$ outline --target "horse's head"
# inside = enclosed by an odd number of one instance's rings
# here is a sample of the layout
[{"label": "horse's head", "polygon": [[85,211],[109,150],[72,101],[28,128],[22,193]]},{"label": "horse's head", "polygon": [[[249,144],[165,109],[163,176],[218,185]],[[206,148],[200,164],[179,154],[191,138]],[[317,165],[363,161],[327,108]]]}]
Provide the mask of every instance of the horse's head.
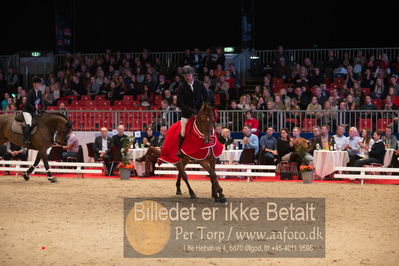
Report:
[{"label": "horse's head", "polygon": [[49,119],[48,121],[48,125],[53,127],[52,129],[54,133],[56,133],[55,141],[59,144],[62,145],[66,145],[66,139],[68,135],[72,130],[73,125],[65,115],[57,113],[50,113],[45,115],[45,119]]},{"label": "horse's head", "polygon": [[59,128],[58,126],[56,137],[55,139],[57,143],[62,145],[66,145],[66,140],[68,135],[72,130],[73,123],[72,123],[68,120],[63,123],[60,123]]},{"label": "horse's head", "polygon": [[197,116],[197,126],[199,130],[204,136],[204,140],[205,144],[210,142],[210,138],[213,134],[214,127],[215,123],[215,115],[214,108],[206,104],[204,104],[199,111],[198,115]]}]

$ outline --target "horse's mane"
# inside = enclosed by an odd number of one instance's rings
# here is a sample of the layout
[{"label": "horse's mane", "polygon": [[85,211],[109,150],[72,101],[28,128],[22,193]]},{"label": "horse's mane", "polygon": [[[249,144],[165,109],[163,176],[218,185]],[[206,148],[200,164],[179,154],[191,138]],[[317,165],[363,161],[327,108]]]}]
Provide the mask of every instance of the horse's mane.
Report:
[{"label": "horse's mane", "polygon": [[70,122],[68,117],[65,115],[61,113],[51,112],[52,113],[47,113],[45,114],[51,116],[52,115],[59,116],[65,119],[69,122]]}]

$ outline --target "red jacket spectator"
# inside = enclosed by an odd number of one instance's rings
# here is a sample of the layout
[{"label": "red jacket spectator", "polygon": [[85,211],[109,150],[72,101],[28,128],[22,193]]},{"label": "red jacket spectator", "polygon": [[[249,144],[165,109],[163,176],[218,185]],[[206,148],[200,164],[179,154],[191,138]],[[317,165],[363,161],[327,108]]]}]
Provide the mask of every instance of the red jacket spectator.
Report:
[{"label": "red jacket spectator", "polygon": [[247,111],[246,114],[246,119],[244,123],[244,125],[249,125],[251,128],[251,133],[255,134],[255,135],[259,136],[259,123],[257,119],[253,117],[254,115],[252,111]]}]

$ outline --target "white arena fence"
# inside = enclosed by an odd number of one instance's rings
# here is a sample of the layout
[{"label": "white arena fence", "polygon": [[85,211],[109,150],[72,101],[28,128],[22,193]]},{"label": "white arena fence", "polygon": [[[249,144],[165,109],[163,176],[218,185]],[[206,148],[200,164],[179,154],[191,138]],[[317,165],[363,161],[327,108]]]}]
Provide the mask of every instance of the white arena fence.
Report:
[{"label": "white arena fence", "polygon": [[[391,168],[369,167],[335,167],[335,170],[339,172],[334,174],[334,178],[347,179],[360,179],[362,186],[365,182],[365,180],[385,179],[386,180],[399,180],[399,175],[392,175],[392,173],[399,173],[399,168]],[[342,172],[352,172],[350,173],[344,173]]]},{"label": "white arena fence", "polygon": [[[396,119],[399,117],[399,110],[391,111],[382,110],[374,111],[329,111],[323,110],[314,114],[310,114],[306,111],[302,110],[296,111],[288,111],[280,110],[266,111],[258,110],[254,112],[259,122],[259,130],[265,132],[270,125],[277,131],[287,127],[291,132],[293,127],[297,126],[301,128],[303,132],[311,132],[313,126],[329,125],[332,133],[338,125],[345,125],[348,131],[350,126],[355,126],[360,130],[365,128],[374,130],[379,129],[384,131],[386,127],[392,125],[394,133],[399,133],[399,127]],[[148,110],[125,110],[130,108],[126,107],[118,108],[123,110],[112,110],[112,107],[88,109],[81,107],[86,110],[50,111],[64,113],[74,124],[74,131],[98,131],[101,127],[105,127],[109,129],[116,129],[118,125],[123,124],[128,131],[143,131],[147,126],[151,125],[155,131],[159,131],[160,127],[164,125],[168,127],[180,120],[180,112],[174,111]],[[245,121],[245,111],[238,111],[220,110],[218,113],[218,121],[221,125],[229,127],[232,132],[241,132]],[[5,112],[1,112],[11,114],[14,112]]]},{"label": "white arena fence", "polygon": [[[79,177],[84,178],[84,174],[102,174],[104,166],[103,163],[90,163],[68,162],[56,162],[50,161],[49,164],[51,173],[60,173],[75,174]],[[26,172],[29,168],[29,167],[33,165],[34,161],[12,161],[0,160],[0,171],[16,172],[16,177],[21,172]],[[33,172],[33,174],[38,173],[46,173],[46,168],[45,170],[42,160]]]}]

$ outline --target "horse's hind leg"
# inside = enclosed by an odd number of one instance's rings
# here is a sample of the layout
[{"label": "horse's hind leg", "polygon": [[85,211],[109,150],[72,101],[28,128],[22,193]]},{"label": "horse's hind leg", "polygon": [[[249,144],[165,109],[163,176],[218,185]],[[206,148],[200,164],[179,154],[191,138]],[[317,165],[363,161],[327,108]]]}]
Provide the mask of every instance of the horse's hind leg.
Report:
[{"label": "horse's hind leg", "polygon": [[23,174],[23,179],[24,177],[25,181],[28,181],[30,178],[30,174],[32,173],[39,163],[41,159],[40,153],[38,153],[35,160],[34,164],[28,169],[26,173]]},{"label": "horse's hind leg", "polygon": [[53,177],[50,171],[50,169],[48,161],[46,154],[46,149],[43,149],[39,151],[40,156],[41,155],[46,171],[46,172],[48,179],[51,183],[55,183],[59,182],[57,178]]}]

